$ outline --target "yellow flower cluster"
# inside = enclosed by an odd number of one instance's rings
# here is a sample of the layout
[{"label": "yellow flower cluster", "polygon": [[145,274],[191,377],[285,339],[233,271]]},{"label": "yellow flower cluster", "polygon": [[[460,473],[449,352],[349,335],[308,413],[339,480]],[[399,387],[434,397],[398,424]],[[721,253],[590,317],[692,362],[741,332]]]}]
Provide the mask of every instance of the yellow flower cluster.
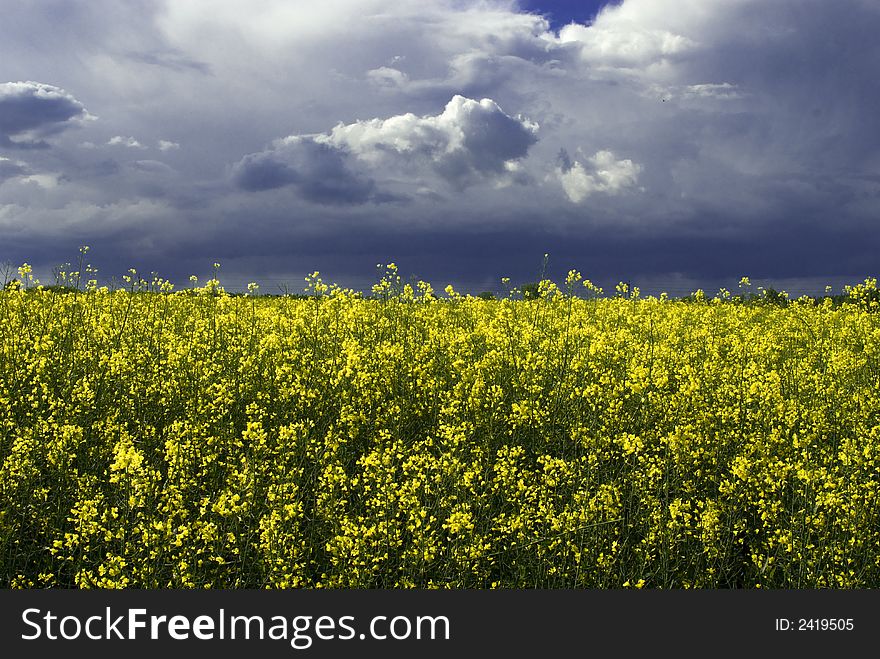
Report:
[{"label": "yellow flower cluster", "polygon": [[773,304],[733,297],[647,298],[623,284],[612,298],[571,270],[562,289],[545,280],[532,295],[487,301],[448,290],[444,299],[429,284],[405,285],[391,263],[369,297],[326,284],[313,272],[305,298],[227,294],[215,275],[202,288],[173,292],[170,283],[127,276],[125,290],[91,287],[75,292],[40,287],[23,266],[23,283],[0,292],[0,584],[13,587],[150,588],[424,587],[433,588],[545,587],[549,588],[872,587],[880,583],[880,317],[874,280],[849,290],[853,305],[803,299]]}]

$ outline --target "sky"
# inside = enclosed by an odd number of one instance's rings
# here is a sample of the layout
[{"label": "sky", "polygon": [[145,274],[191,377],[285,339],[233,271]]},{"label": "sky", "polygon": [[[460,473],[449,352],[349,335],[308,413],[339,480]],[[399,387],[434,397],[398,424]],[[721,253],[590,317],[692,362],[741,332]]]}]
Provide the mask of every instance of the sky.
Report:
[{"label": "sky", "polygon": [[257,281],[265,292],[296,290],[315,269],[327,281],[363,289],[376,280],[376,265],[395,262],[403,275],[470,292],[499,291],[502,276],[519,283],[535,280],[548,253],[548,274],[558,280],[572,267],[605,287],[620,281],[675,294],[736,284],[742,275],[795,292],[856,283],[880,271],[880,82],[880,4],[874,0],[626,0],[614,3],[495,0],[122,0],[0,2],[0,263],[30,263],[43,277],[87,246],[102,278],[154,271],[182,285],[221,262],[221,279],[231,289]]},{"label": "sky", "polygon": [[547,19],[551,28],[557,30],[570,23],[577,23],[584,24],[592,21],[603,7],[610,4],[619,4],[619,2],[611,2],[600,0],[524,0],[517,5],[520,9],[540,15]]}]

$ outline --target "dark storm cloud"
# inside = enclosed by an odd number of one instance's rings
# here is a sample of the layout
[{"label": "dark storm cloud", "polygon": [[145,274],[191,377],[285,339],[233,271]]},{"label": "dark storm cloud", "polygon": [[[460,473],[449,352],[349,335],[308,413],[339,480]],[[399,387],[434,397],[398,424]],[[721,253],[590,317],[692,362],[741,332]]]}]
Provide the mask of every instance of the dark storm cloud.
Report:
[{"label": "dark storm cloud", "polygon": [[233,167],[233,180],[241,189],[252,192],[265,191],[292,185],[303,198],[314,203],[334,205],[361,204],[377,200],[374,181],[354,173],[347,163],[347,154],[334,146],[316,141],[309,137],[283,139],[268,151],[247,155]]},{"label": "dark storm cloud", "polygon": [[[843,277],[846,284],[859,282],[873,262],[870,254],[880,249],[880,238],[862,235],[859,224],[845,223],[833,226],[792,221],[761,231],[757,239],[711,231],[692,223],[673,234],[657,230],[641,231],[610,228],[573,232],[538,226],[529,227],[520,217],[520,231],[512,232],[501,227],[448,228],[436,221],[428,228],[400,226],[393,231],[369,218],[362,225],[324,219],[305,228],[279,217],[273,221],[271,241],[238,223],[189,219],[190,235],[170,234],[159,238],[138,224],[92,243],[92,257],[106,275],[124,273],[127,268],[154,269],[183,283],[191,273],[206,274],[215,260],[223,264],[223,279],[230,287],[257,280],[265,292],[277,292],[276,281],[300,287],[303,274],[318,269],[331,281],[366,288],[375,281],[375,263],[397,262],[405,279],[412,276],[432,282],[438,290],[450,282],[470,292],[492,289],[497,293],[501,277],[511,277],[516,285],[537,279],[545,251],[550,254],[548,275],[559,283],[569,268],[575,268],[610,291],[618,281],[628,281],[646,290],[684,295],[702,286],[711,294],[722,285],[733,288],[741,275],[768,281],[809,277],[819,279],[815,292]],[[12,236],[8,247],[23,260],[36,261],[27,251],[28,241]],[[69,261],[77,245],[55,238],[45,242]],[[806,274],[803,267],[805,261],[816,265]],[[866,249],[855,252],[852,244],[862,244]],[[724,224],[737,222],[734,217],[722,219]],[[156,262],[157,254],[165,255],[161,263]]]},{"label": "dark storm cloud", "polygon": [[[82,242],[119,262],[104,269],[110,275],[133,265],[185,276],[217,258],[271,279],[320,269],[347,281],[371,276],[374,263],[391,260],[431,281],[467,281],[476,287],[503,275],[533,279],[544,252],[551,252],[551,267],[577,267],[592,278],[698,282],[752,276],[795,278],[875,275],[880,268],[877,222],[880,215],[880,97],[875,71],[880,70],[880,4],[867,0],[699,0],[625,0],[607,8],[594,21],[554,32],[542,18],[517,12],[515,2],[453,3],[442,0],[328,0],[319,4],[266,0],[256,3],[209,0],[75,3],[39,0],[11,5],[0,25],[0,80],[46,80],[77,95],[102,121],[88,123],[81,136],[59,131],[78,122],[70,99],[23,114],[0,114],[0,139],[7,150],[30,146],[25,173],[7,161],[0,196],[0,261],[65,262]],[[118,148],[133,134],[142,148]],[[49,35],[36,46],[31,34]]]},{"label": "dark storm cloud", "polygon": [[57,87],[37,82],[28,81],[0,83],[0,146],[11,148],[42,148],[48,146],[44,139],[61,132],[89,116],[83,105],[69,93]]},{"label": "dark storm cloud", "polygon": [[299,178],[298,174],[290,167],[268,153],[263,152],[247,155],[233,167],[233,179],[240,188],[246,191],[252,192],[270,190],[294,184]]}]

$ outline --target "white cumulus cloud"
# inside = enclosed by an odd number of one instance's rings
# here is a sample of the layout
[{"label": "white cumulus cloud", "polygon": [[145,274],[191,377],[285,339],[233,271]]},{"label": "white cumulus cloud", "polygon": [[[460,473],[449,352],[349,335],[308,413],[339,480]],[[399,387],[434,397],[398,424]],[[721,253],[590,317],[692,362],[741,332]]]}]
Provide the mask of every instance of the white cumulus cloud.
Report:
[{"label": "white cumulus cloud", "polygon": [[128,148],[133,148],[142,149],[147,148],[134,137],[117,135],[108,140],[107,144],[111,146],[122,146]]},{"label": "white cumulus cloud", "polygon": [[695,47],[696,43],[688,37],[665,30],[655,29],[646,29],[637,25],[617,23],[605,20],[601,17],[596,23],[590,26],[575,24],[566,25],[559,33],[561,43],[572,43],[580,46],[582,57],[591,64],[625,67],[645,66],[666,58],[671,58],[685,53]]},{"label": "white cumulus cloud", "polygon": [[376,164],[392,160],[430,164],[442,177],[460,187],[466,187],[482,176],[499,176],[512,169],[511,164],[527,155],[529,149],[537,140],[538,125],[524,118],[508,116],[492,99],[473,100],[456,94],[440,114],[421,116],[410,113],[391,117],[337,125],[327,136],[318,136],[318,140],[348,151],[363,160]]},{"label": "white cumulus cloud", "polygon": [[474,100],[457,95],[453,97],[440,114],[420,116],[410,113],[337,125],[330,132],[314,135],[293,135],[275,141],[269,150],[246,156],[233,167],[234,179],[240,187],[253,191],[273,189],[290,185],[299,187],[304,196],[318,202],[331,197],[321,192],[335,176],[335,191],[345,202],[358,203],[376,199],[372,187],[374,178],[393,170],[398,181],[411,181],[413,185],[422,185],[425,176],[438,177],[454,187],[461,189],[472,186],[485,179],[500,180],[518,176],[517,161],[525,157],[537,138],[538,125],[525,119],[508,116],[492,99]]},{"label": "white cumulus cloud", "polygon": [[571,161],[564,149],[560,154],[560,163],[557,169],[557,175],[569,200],[574,203],[579,203],[596,193],[617,194],[635,185],[642,167],[629,159],[618,159],[613,152],[605,150],[598,152],[588,159],[586,164],[576,161]]}]

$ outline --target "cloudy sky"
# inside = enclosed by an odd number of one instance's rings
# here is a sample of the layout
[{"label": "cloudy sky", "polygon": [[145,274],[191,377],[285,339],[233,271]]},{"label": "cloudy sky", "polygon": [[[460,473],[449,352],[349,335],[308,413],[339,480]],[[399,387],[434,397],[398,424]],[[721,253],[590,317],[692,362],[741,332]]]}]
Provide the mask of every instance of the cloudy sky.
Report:
[{"label": "cloudy sky", "polygon": [[74,258],[83,243],[103,276],[121,275],[131,266],[185,283],[190,273],[205,275],[216,260],[229,287],[257,280],[268,293],[317,269],[328,280],[363,288],[375,280],[376,263],[395,261],[405,274],[471,291],[498,290],[500,277],[534,280],[544,253],[550,253],[550,274],[560,278],[571,267],[604,284],[624,280],[673,293],[737,282],[742,274],[791,289],[855,282],[880,272],[880,40],[880,4],[875,0],[628,0],[616,3],[506,0],[93,0],[0,1],[0,262],[31,263],[38,272]]}]

